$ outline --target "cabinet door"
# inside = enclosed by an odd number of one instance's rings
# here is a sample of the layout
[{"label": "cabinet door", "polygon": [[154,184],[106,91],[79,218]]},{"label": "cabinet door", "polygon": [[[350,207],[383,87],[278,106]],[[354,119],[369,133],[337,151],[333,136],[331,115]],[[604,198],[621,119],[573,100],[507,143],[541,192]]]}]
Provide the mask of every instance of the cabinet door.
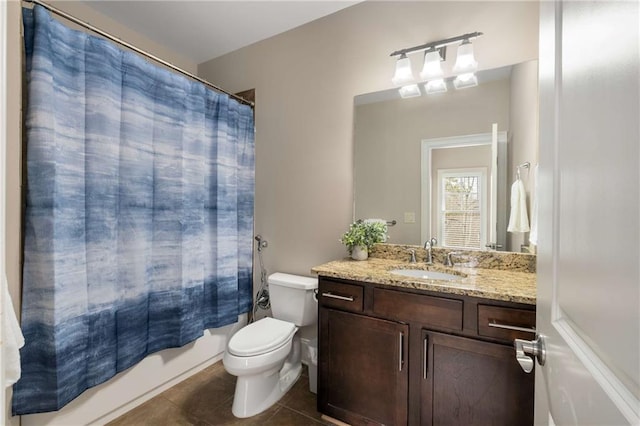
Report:
[{"label": "cabinet door", "polygon": [[534,401],[534,375],[524,373],[515,359],[514,349],[510,346],[485,342],[423,330],[423,373],[421,389],[421,425],[533,425]]},{"label": "cabinet door", "polygon": [[319,365],[318,411],[353,425],[375,424],[398,425],[407,424],[408,386],[408,325],[326,308],[320,308]]}]

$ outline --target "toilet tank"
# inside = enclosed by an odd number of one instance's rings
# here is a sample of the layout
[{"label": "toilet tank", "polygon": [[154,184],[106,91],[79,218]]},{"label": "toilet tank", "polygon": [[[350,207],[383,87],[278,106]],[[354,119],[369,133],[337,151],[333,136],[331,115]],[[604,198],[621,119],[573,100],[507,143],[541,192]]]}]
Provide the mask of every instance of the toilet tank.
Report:
[{"label": "toilet tank", "polygon": [[306,277],[278,272],[270,275],[268,279],[271,307],[274,318],[291,322],[299,326],[303,326],[310,325],[317,322],[317,301],[315,297],[314,291],[318,286],[318,282],[317,278]]}]

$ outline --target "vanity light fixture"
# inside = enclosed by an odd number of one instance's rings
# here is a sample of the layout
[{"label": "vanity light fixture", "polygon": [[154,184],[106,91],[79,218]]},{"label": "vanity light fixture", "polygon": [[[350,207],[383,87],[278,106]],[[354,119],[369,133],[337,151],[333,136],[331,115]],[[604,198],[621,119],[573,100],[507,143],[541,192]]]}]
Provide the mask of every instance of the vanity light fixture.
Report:
[{"label": "vanity light fixture", "polygon": [[420,90],[414,79],[410,61],[407,55],[412,53],[424,51],[424,61],[422,70],[420,74],[421,81],[425,82],[424,87],[427,94],[447,92],[447,84],[443,77],[442,62],[446,60],[446,47],[461,42],[457,52],[457,57],[453,72],[458,76],[454,82],[454,87],[459,88],[474,87],[477,83],[477,79],[473,73],[477,70],[477,65],[470,40],[480,37],[484,33],[478,32],[466,34],[395,51],[389,56],[399,56],[396,65],[395,73],[392,82],[397,86],[402,86],[399,90],[402,97],[409,97],[420,96]]},{"label": "vanity light fixture", "polygon": [[438,49],[434,48],[425,51],[423,68],[419,76],[424,80],[428,80],[424,87],[427,94],[432,94],[446,92],[447,90],[447,86],[445,80],[442,78],[443,74],[441,63],[446,55],[446,45]]}]

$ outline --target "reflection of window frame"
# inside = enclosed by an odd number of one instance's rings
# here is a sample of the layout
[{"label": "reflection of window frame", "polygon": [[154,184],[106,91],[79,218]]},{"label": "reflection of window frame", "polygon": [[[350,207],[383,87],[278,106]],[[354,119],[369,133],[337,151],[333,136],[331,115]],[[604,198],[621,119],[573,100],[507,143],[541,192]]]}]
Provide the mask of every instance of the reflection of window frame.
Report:
[{"label": "reflection of window frame", "polygon": [[[437,174],[437,229],[438,241],[445,247],[449,247],[463,249],[483,249],[487,243],[487,200],[488,196],[487,185],[487,168],[458,168],[456,169],[438,169]],[[457,246],[447,245],[445,239],[443,210],[445,193],[443,187],[445,178],[458,177],[469,177],[467,176],[478,177],[479,183],[478,193],[480,204],[480,236],[479,247]]]}]

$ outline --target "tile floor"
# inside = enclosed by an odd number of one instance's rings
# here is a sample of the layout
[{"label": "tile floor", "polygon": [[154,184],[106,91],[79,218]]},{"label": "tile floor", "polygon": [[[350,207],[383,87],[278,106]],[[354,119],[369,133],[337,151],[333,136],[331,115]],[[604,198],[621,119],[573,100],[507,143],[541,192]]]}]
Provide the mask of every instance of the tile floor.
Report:
[{"label": "tile floor", "polygon": [[235,418],[231,412],[235,383],[235,377],[228,374],[224,369],[221,361],[167,390],[150,400],[111,422],[107,426],[136,426],[140,425],[167,426],[192,425],[203,426],[226,425],[242,425],[315,426],[332,424],[322,420],[316,409],[316,395],[309,391],[309,381],[306,367],[303,368],[302,376],[287,394],[276,404],[266,411],[256,416],[246,419]]}]

